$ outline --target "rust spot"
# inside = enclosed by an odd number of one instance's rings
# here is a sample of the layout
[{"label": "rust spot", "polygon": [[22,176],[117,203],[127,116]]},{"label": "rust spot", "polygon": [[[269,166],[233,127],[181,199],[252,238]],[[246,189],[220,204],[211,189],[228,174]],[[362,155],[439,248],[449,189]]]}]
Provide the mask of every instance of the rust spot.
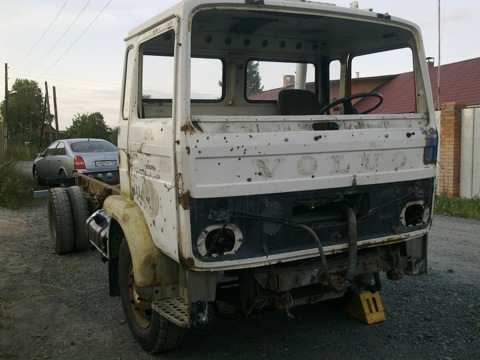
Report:
[{"label": "rust spot", "polygon": [[176,140],[175,143],[178,145],[180,145],[180,140]]},{"label": "rust spot", "polygon": [[181,206],[182,206],[184,210],[188,210],[190,206],[191,199],[190,191],[188,191],[179,195],[179,202]]},{"label": "rust spot", "polygon": [[247,178],[247,182],[251,182],[253,180],[251,178]]},{"label": "rust spot", "polygon": [[195,128],[189,123],[190,124],[185,124],[179,129],[187,134],[192,135],[195,133]]},{"label": "rust spot", "polygon": [[187,146],[186,149],[188,155],[190,155],[190,147]]},{"label": "rust spot", "polygon": [[193,267],[194,265],[194,259],[192,258],[181,258],[182,263],[186,266],[189,267]]}]

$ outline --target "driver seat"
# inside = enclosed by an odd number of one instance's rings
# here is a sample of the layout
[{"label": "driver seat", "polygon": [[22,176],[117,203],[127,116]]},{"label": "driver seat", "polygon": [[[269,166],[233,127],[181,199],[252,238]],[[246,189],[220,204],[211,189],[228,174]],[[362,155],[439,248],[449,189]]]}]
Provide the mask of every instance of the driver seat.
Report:
[{"label": "driver seat", "polygon": [[300,89],[284,89],[279,92],[277,100],[278,105],[279,109],[281,115],[316,115],[320,114],[321,106],[317,96],[315,93],[308,90]]}]

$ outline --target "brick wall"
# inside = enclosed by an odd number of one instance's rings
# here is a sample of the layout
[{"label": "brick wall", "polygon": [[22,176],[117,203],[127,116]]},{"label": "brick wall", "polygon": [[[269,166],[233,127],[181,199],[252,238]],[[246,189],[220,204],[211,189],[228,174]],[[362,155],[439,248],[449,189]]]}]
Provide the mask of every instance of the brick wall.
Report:
[{"label": "brick wall", "polygon": [[466,103],[454,102],[448,102],[443,104],[441,109],[440,136],[440,174],[438,182],[438,191],[441,195],[445,195],[451,197],[458,197],[460,194],[460,173],[461,151],[461,110],[466,107]]}]

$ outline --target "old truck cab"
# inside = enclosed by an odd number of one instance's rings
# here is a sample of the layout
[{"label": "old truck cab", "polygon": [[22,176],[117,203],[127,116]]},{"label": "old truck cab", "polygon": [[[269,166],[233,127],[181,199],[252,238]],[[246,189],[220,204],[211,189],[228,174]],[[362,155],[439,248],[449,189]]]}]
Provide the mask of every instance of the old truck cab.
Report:
[{"label": "old truck cab", "polygon": [[[125,66],[119,124],[120,194],[107,197],[102,210],[96,216],[97,235],[89,239],[108,258],[111,295],[120,295],[133,336],[149,352],[161,352],[178,344],[186,328],[207,321],[209,304],[223,301],[248,314],[266,308],[283,309],[363,292],[376,293],[380,288],[380,272],[385,271],[389,279],[399,279],[405,274],[421,274],[427,271],[427,233],[431,222],[436,170],[437,133],[426,59],[419,29],[413,24],[385,13],[312,1],[284,0],[185,0],[132,30],[126,38]],[[408,82],[396,82],[396,74],[409,73]]]}]

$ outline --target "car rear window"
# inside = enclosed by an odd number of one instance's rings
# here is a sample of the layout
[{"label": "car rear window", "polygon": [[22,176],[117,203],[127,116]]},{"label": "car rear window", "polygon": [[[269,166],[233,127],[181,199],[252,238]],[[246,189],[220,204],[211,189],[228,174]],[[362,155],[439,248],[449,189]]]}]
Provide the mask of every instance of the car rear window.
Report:
[{"label": "car rear window", "polygon": [[71,143],[71,148],[73,152],[84,153],[107,152],[116,152],[117,148],[112,144],[107,142],[95,141],[83,141],[79,142]]}]

